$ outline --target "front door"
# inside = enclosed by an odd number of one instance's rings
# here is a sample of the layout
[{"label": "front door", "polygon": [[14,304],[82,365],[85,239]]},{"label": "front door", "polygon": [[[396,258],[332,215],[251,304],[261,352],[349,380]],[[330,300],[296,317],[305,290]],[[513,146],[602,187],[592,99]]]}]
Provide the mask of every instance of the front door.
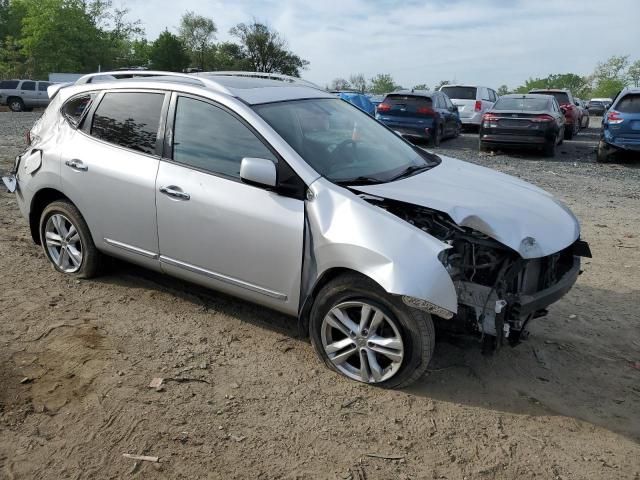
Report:
[{"label": "front door", "polygon": [[[100,99],[92,119],[88,117],[81,129],[74,132],[74,136],[63,153],[62,178],[64,190],[79,209],[88,224],[96,245],[109,253],[152,268],[159,268],[155,194],[155,181],[160,160],[157,142],[162,108],[166,97],[168,107],[168,93],[144,92],[108,92]],[[68,121],[73,122],[74,105],[69,102],[69,112],[64,111]],[[80,108],[85,100],[79,96],[78,100]]]},{"label": "front door", "polygon": [[156,187],[156,195],[160,259],[163,270],[171,274],[260,303],[290,314],[297,314],[303,249],[304,205],[302,200],[282,196],[272,191],[243,183],[240,179],[240,164],[243,157],[265,158],[275,162],[282,161],[241,119],[223,107],[199,98],[174,94],[167,127],[169,149],[160,165]]}]

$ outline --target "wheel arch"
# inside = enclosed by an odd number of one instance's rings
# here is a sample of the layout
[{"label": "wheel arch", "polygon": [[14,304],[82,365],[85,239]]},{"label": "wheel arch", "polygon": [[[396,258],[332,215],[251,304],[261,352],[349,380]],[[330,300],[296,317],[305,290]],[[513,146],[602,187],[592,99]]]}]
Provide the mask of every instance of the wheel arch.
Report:
[{"label": "wheel arch", "polygon": [[45,208],[54,201],[65,200],[75,205],[67,196],[60,191],[54,188],[47,187],[39,190],[32,198],[29,211],[29,225],[32,238],[37,245],[41,245],[41,242],[39,228],[40,218]]}]

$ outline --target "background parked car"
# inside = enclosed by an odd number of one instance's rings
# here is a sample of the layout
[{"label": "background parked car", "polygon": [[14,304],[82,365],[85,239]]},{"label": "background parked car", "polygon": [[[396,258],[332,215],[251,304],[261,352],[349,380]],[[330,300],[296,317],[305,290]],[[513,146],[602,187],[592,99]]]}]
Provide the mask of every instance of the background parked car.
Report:
[{"label": "background parked car", "polygon": [[545,155],[551,157],[555,155],[556,146],[562,142],[565,128],[565,119],[563,111],[554,97],[548,95],[526,94],[511,94],[500,97],[492,109],[484,115],[480,131],[479,147],[481,151],[487,150],[492,146],[503,146],[534,147],[542,149]]},{"label": "background parked car", "polygon": [[604,117],[602,124],[601,137],[597,151],[597,161],[602,162],[609,161],[612,155],[618,151],[625,151],[636,152],[640,155],[640,88],[625,88],[618,95]]},{"label": "background parked car", "polygon": [[482,121],[482,115],[492,108],[498,97],[497,93],[492,89],[488,87],[469,85],[444,85],[438,90],[445,93],[458,108],[459,115],[463,126],[468,127],[479,128]]},{"label": "background parked car", "polygon": [[580,124],[581,112],[571,92],[565,89],[535,89],[528,92],[532,94],[544,94],[554,96],[558,103],[565,111],[565,123],[564,138],[569,140],[573,138],[573,136],[577,135],[580,129]]},{"label": "background parked car", "polygon": [[417,91],[399,91],[387,95],[384,100],[377,108],[376,118],[395,131],[409,139],[428,140],[435,146],[439,145],[442,139],[458,136],[461,129],[461,123],[457,108],[445,93],[441,92]]},{"label": "background parked car", "polygon": [[346,101],[354,105],[371,116],[375,116],[375,105],[372,103],[367,95],[354,91],[333,91],[331,92]]},{"label": "background parked car", "polygon": [[594,98],[590,100],[593,101],[597,101],[602,102],[605,108],[605,112],[612,104],[613,102],[613,99],[612,98],[604,97],[602,98]]},{"label": "background parked car", "polygon": [[34,107],[46,107],[49,103],[49,98],[47,94],[47,88],[52,82],[27,80],[5,80],[0,82],[0,104],[8,106],[12,111],[17,112],[26,110],[30,110]]},{"label": "background parked car", "polygon": [[598,100],[593,100],[593,99],[589,101],[587,105],[588,109],[590,115],[596,115],[600,116],[603,115],[606,110],[606,106],[605,102]]},{"label": "background parked car", "polygon": [[372,104],[373,104],[375,108],[384,100],[385,96],[386,95],[369,95],[369,99]]},{"label": "background parked car", "polygon": [[589,111],[585,101],[581,99],[577,98],[575,100],[581,112],[580,123],[580,127],[581,129],[588,128],[589,124]]}]

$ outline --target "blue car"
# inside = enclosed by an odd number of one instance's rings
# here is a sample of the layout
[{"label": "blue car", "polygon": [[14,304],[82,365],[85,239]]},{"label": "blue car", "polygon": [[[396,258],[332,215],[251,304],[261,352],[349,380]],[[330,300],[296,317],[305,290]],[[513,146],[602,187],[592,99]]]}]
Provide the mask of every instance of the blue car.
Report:
[{"label": "blue car", "polygon": [[425,140],[430,142],[437,147],[444,138],[458,137],[461,129],[461,122],[458,110],[445,93],[441,92],[417,91],[411,91],[400,91],[387,94],[383,102],[377,106],[376,118],[388,127],[409,140]]},{"label": "blue car", "polygon": [[356,107],[372,116],[376,115],[375,114],[375,108],[374,104],[370,101],[367,95],[352,91],[335,91],[331,92],[336,95],[346,101],[356,106]]},{"label": "blue car", "polygon": [[625,88],[618,95],[609,109],[603,117],[601,135],[597,151],[597,162],[608,162],[614,154],[621,151],[633,152],[636,158],[640,159],[640,88]]}]

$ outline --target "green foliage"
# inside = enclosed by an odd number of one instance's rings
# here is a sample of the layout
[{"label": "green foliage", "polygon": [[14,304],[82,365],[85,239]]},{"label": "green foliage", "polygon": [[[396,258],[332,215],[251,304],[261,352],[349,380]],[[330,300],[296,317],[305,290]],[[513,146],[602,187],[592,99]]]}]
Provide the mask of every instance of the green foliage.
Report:
[{"label": "green foliage", "polygon": [[222,42],[215,46],[209,53],[207,63],[217,70],[230,71],[251,71],[251,66],[248,60],[244,55],[241,47],[235,43],[229,42]]},{"label": "green foliage", "polygon": [[213,42],[217,29],[213,20],[197,14],[189,10],[182,16],[179,29],[179,34],[184,44],[189,51],[195,64],[202,70],[206,70],[205,65],[205,61],[211,58],[210,53],[214,47]]},{"label": "green foliage", "polygon": [[438,82],[434,88],[434,91],[438,91],[442,86],[451,84],[450,83],[450,81],[446,80],[442,80]]},{"label": "green foliage", "polygon": [[157,70],[176,71],[180,72],[188,66],[190,61],[187,49],[180,38],[165,29],[153,43],[150,50],[150,57],[152,68]]},{"label": "green foliage", "polygon": [[627,74],[629,81],[632,85],[636,87],[640,87],[640,60],[636,60],[629,68]]},{"label": "green foliage", "polygon": [[400,88],[394,81],[390,74],[378,74],[371,79],[369,89],[371,93],[376,94],[383,94],[391,92]]},{"label": "green foliage", "polygon": [[503,84],[498,88],[496,92],[498,96],[501,96],[506,95],[510,93],[510,91],[507,85]]},{"label": "green foliage", "polygon": [[243,56],[248,62],[252,70],[257,72],[278,73],[300,77],[300,71],[308,66],[309,62],[289,51],[287,43],[278,32],[270,29],[267,25],[254,21],[248,24],[240,23],[231,29],[230,34],[238,39]]},{"label": "green foliage", "polygon": [[428,85],[426,84],[420,84],[413,86],[413,90],[421,90],[428,91],[429,89]]},{"label": "green foliage", "polygon": [[582,77],[576,74],[569,73],[563,74],[552,74],[545,78],[530,78],[521,86],[516,89],[516,93],[527,93],[531,90],[536,89],[567,89],[571,91],[574,96],[581,98],[589,98],[591,91],[590,79],[587,77]]}]

